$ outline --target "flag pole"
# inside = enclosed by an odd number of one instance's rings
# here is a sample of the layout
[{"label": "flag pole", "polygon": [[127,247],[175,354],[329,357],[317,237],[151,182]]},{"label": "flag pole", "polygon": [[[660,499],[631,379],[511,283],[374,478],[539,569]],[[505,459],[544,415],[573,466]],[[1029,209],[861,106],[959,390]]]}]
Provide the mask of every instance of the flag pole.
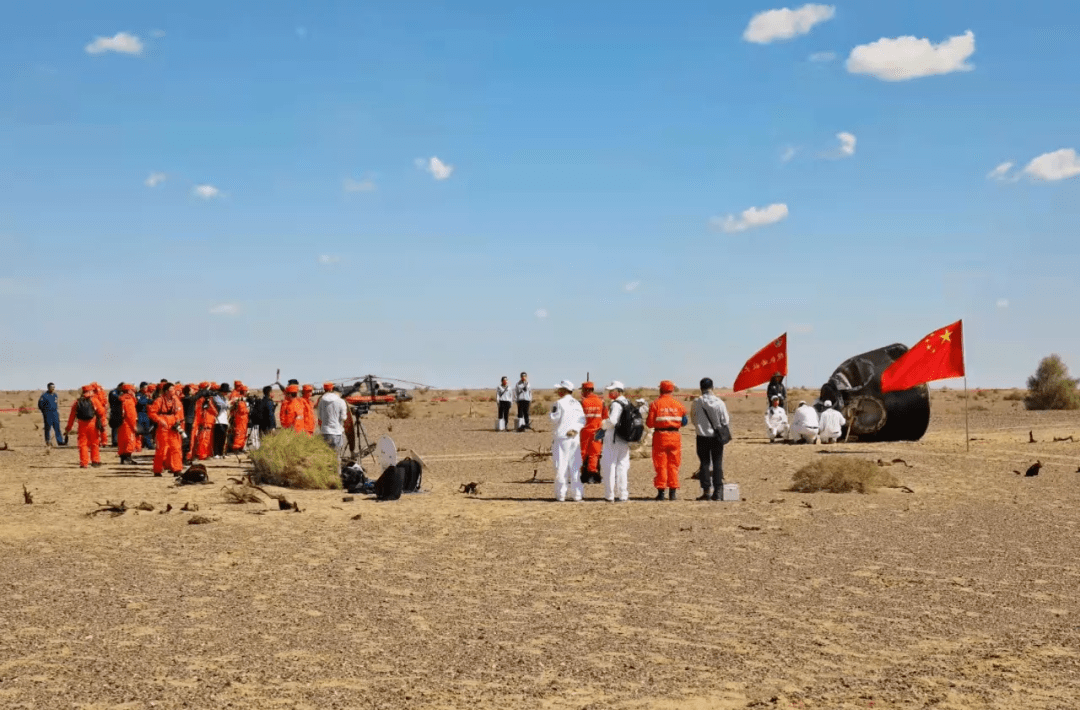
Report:
[{"label": "flag pole", "polygon": [[970,438],[968,408],[968,396],[967,379],[965,374],[964,380],[965,396],[964,398],[965,402],[965,436],[966,452],[970,453]]}]

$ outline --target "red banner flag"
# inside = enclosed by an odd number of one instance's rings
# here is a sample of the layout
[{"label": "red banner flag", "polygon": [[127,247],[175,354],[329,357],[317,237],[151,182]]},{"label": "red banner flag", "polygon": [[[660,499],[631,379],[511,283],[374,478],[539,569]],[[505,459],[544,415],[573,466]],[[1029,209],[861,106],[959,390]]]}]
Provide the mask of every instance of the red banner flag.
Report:
[{"label": "red banner flag", "polygon": [[733,386],[733,391],[741,391],[768,382],[774,374],[787,375],[787,368],[786,333],[785,333],[755,354],[744,366]]},{"label": "red banner flag", "polygon": [[965,376],[965,371],[961,320],[931,333],[898,359],[881,374],[881,393],[904,390],[932,381]]}]

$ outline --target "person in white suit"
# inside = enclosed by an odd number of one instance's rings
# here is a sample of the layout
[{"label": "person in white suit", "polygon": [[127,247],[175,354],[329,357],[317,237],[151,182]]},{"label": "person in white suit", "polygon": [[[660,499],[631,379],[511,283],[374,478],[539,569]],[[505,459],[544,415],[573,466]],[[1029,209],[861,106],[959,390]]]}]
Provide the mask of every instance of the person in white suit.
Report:
[{"label": "person in white suit", "polygon": [[559,399],[553,405],[550,418],[554,424],[552,451],[552,458],[555,469],[555,500],[565,502],[568,488],[574,501],[582,501],[584,488],[579,475],[582,463],[582,455],[579,434],[586,421],[586,417],[580,403],[572,395],[574,384],[566,379],[555,385]]},{"label": "person in white suit", "polygon": [[628,473],[630,465],[630,443],[621,439],[616,435],[615,430],[624,408],[633,406],[624,395],[625,388],[622,382],[615,380],[605,388],[610,399],[609,416],[600,424],[604,443],[600,465],[605,498],[608,502],[621,501],[627,501],[629,497],[628,486]]},{"label": "person in white suit", "polygon": [[783,407],[779,396],[774,396],[770,406],[765,416],[765,421],[770,441],[773,442],[787,438],[788,433],[788,420],[787,413]]},{"label": "person in white suit", "polygon": [[839,441],[842,433],[842,428],[846,424],[846,420],[841,412],[833,408],[831,400],[827,400],[823,402],[824,409],[820,416],[819,435],[821,443],[826,444],[830,444]]},{"label": "person in white suit", "polygon": [[820,423],[817,411],[804,401],[800,401],[798,408],[794,412],[791,422],[790,429],[792,440],[796,443],[818,443],[818,436]]}]

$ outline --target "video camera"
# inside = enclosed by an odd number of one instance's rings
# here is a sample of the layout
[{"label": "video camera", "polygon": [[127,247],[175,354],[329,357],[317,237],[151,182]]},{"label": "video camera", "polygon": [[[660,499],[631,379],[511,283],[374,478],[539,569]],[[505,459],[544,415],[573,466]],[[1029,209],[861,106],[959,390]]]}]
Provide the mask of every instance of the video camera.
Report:
[{"label": "video camera", "polygon": [[367,402],[363,402],[352,405],[352,410],[355,417],[360,418],[365,416],[370,413],[371,404]]}]

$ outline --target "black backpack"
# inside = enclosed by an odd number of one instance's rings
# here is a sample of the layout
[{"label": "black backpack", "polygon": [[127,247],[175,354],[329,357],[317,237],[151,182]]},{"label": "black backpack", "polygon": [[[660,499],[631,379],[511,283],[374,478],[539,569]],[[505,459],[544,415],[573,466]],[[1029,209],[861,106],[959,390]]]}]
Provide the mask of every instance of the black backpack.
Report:
[{"label": "black backpack", "polygon": [[408,493],[420,491],[422,479],[422,466],[419,461],[409,458],[405,458],[397,464],[397,468],[401,471],[403,481],[402,485],[403,491]]},{"label": "black backpack", "polygon": [[621,440],[632,443],[640,442],[644,434],[644,422],[639,407],[631,403],[626,403],[622,408],[618,422],[614,430],[616,436]]},{"label": "black backpack", "polygon": [[92,401],[87,398],[80,398],[77,400],[76,411],[77,419],[81,421],[90,421],[96,418],[97,412]]},{"label": "black backpack", "polygon": [[342,486],[348,493],[353,494],[359,493],[363,494],[372,492],[370,489],[373,484],[369,485],[369,482],[361,465],[357,463],[353,463],[342,467],[341,472]]},{"label": "black backpack", "polygon": [[389,501],[398,500],[401,496],[403,489],[403,470],[398,466],[391,466],[386,468],[384,472],[375,483],[374,492],[378,501]]}]

